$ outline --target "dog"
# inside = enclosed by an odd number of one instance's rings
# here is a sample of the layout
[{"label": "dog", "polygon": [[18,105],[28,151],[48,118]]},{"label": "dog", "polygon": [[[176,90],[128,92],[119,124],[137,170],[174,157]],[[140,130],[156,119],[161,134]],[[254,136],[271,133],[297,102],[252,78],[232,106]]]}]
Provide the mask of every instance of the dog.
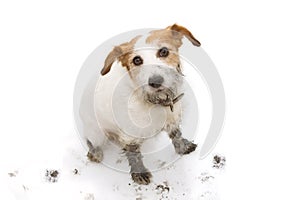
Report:
[{"label": "dog", "polygon": [[[180,129],[180,125],[183,111],[181,103],[181,99],[184,95],[182,84],[184,80],[179,52],[183,37],[185,37],[195,46],[201,46],[200,42],[196,39],[188,29],[179,25],[175,24],[163,29],[151,31],[147,36],[137,36],[129,41],[114,47],[107,56],[96,86],[95,90],[91,92],[89,98],[94,98],[94,105],[89,105],[89,110],[83,106],[80,112],[81,117],[84,122],[85,126],[84,136],[89,150],[87,156],[91,161],[97,162],[101,162],[103,155],[101,147],[106,139],[112,141],[123,149],[129,163],[131,176],[134,182],[146,185],[150,183],[152,175],[150,171],[144,166],[142,158],[141,147],[143,141],[163,131],[167,132],[176,152],[180,155],[188,154],[192,152],[196,149],[197,145],[183,137]],[[97,123],[89,119],[87,112],[96,114]]]}]

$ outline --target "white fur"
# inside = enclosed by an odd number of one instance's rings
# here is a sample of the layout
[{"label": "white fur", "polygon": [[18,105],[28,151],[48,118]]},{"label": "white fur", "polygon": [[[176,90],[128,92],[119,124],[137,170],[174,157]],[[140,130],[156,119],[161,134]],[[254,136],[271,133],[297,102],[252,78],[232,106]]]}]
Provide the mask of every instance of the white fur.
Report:
[{"label": "white fur", "polygon": [[[143,65],[135,67],[130,73],[117,60],[113,65],[109,73],[104,76],[100,75],[94,93],[94,107],[88,106],[82,103],[80,115],[85,124],[84,136],[91,141],[94,146],[101,146],[105,140],[104,134],[116,134],[119,138],[119,142],[123,145],[135,143],[142,143],[142,141],[159,133],[163,130],[169,131],[174,127],[179,126],[181,118],[181,103],[179,102],[174,105],[174,111],[172,112],[169,107],[151,104],[143,100],[146,93],[150,94],[156,90],[148,85],[148,78],[156,73],[164,77],[163,87],[172,88],[178,96],[181,92],[182,79],[177,77],[180,76],[173,66],[168,66],[155,56],[158,49],[149,48],[147,49],[138,49],[135,53],[143,58]],[[84,98],[91,98],[93,93],[91,90],[88,95],[83,95],[83,102],[85,102]],[[87,117],[96,115],[97,123],[93,117]]]}]

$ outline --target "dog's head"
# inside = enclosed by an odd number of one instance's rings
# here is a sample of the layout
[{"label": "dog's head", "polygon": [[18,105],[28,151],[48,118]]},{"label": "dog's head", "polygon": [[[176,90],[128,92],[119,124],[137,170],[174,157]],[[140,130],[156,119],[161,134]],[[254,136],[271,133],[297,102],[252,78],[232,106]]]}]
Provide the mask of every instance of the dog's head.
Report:
[{"label": "dog's head", "polygon": [[182,26],[175,24],[164,29],[152,31],[146,37],[138,36],[134,38],[130,41],[114,47],[114,49],[110,52],[105,61],[104,66],[101,72],[102,75],[106,75],[110,71],[112,64],[116,61],[120,62],[122,66],[126,68],[133,82],[137,88],[141,89],[142,94],[145,98],[147,100],[154,103],[159,94],[166,94],[169,98],[173,98],[177,96],[179,91],[178,91],[183,81],[183,76],[181,66],[179,52],[178,54],[179,48],[182,44],[183,37],[186,37],[194,46],[200,46],[200,42],[195,38],[189,30]]}]

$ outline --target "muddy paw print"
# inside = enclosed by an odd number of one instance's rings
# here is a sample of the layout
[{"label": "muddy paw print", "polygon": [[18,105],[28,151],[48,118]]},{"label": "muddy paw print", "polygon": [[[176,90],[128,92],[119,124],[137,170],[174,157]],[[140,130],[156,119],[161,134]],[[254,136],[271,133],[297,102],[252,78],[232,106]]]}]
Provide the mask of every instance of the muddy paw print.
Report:
[{"label": "muddy paw print", "polygon": [[56,170],[46,170],[45,175],[45,177],[46,181],[51,182],[53,183],[58,181],[59,176],[59,172]]}]

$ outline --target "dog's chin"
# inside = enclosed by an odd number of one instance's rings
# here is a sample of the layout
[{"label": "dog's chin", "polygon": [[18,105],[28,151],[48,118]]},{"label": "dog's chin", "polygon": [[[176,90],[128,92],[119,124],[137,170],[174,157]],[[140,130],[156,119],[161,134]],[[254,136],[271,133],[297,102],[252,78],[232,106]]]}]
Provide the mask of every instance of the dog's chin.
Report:
[{"label": "dog's chin", "polygon": [[154,89],[144,91],[144,98],[146,102],[153,104],[158,104],[164,106],[170,106],[168,105],[172,104],[174,97],[175,99],[175,94],[172,89],[166,88],[159,88],[159,89],[152,90]]}]

